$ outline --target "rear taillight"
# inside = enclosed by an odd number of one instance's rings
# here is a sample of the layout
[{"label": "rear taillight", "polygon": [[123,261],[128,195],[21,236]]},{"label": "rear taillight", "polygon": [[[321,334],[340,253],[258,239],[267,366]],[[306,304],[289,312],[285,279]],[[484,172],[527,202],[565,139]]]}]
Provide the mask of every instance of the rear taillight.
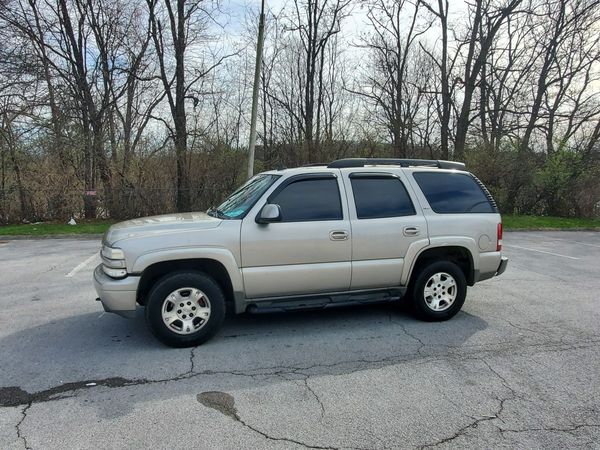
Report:
[{"label": "rear taillight", "polygon": [[496,251],[501,251],[502,249],[502,238],[503,232],[502,223],[498,223],[497,228],[497,244]]}]

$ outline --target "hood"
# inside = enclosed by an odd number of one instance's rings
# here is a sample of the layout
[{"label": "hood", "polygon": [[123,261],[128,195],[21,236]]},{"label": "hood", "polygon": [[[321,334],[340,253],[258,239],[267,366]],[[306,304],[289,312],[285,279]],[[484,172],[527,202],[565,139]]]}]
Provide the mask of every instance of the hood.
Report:
[{"label": "hood", "polygon": [[120,240],[145,236],[167,234],[180,232],[215,228],[219,226],[222,220],[208,215],[202,212],[191,212],[187,213],[170,214],[146,217],[129,220],[112,225],[104,237],[104,242],[109,246]]}]

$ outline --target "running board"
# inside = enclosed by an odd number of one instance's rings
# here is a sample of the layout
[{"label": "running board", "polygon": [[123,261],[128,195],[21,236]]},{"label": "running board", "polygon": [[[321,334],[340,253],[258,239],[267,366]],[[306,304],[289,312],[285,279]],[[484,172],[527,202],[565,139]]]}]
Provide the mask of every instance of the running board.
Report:
[{"label": "running board", "polygon": [[366,290],[294,296],[277,297],[245,300],[250,303],[246,308],[246,312],[256,314],[264,313],[283,312],[305,310],[317,310],[335,307],[340,307],[352,305],[361,305],[368,304],[383,303],[400,300],[406,291],[406,288],[393,288],[389,289]]}]

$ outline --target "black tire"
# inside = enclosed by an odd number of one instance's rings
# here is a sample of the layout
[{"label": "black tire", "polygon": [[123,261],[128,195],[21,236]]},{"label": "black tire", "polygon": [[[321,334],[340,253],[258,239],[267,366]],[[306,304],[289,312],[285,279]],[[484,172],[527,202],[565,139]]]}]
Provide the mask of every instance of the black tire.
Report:
[{"label": "black tire", "polygon": [[[185,271],[187,272],[176,272],[168,275],[159,280],[152,288],[149,293],[145,311],[146,322],[151,332],[163,343],[172,347],[187,347],[200,345],[215,335],[222,325],[225,315],[225,297],[218,283],[212,277],[200,272]],[[208,303],[210,307],[210,315],[206,321],[198,320],[197,325],[201,327],[195,332],[188,334],[179,334],[164,323],[162,316],[163,304],[171,293],[181,288],[195,288],[203,292],[208,299]],[[206,302],[203,296],[202,303]]]},{"label": "black tire", "polygon": [[[426,321],[442,321],[450,319],[459,312],[463,305],[466,297],[467,288],[467,284],[465,276],[461,269],[455,264],[449,261],[439,261],[437,262],[431,262],[421,267],[419,271],[415,276],[409,290],[410,299],[416,316],[420,319]],[[425,294],[426,285],[435,274],[447,274],[454,278],[456,286],[455,298],[453,302],[445,309],[438,311],[433,310],[428,304]],[[440,289],[432,283],[431,288]]]}]

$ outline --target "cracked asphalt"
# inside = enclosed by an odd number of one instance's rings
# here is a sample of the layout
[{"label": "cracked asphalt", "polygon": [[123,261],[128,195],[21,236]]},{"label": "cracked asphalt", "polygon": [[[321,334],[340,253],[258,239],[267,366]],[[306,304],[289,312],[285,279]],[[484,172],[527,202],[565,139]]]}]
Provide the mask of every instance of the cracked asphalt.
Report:
[{"label": "cracked asphalt", "polygon": [[327,449],[456,448],[600,448],[600,234],[591,232],[504,233],[505,254],[511,259],[505,275],[470,288],[463,311],[446,323],[425,323],[415,320],[401,305],[393,304],[316,312],[228,317],[221,332],[207,344],[193,349],[170,349],[155,341],[146,329],[141,311],[133,321],[100,312],[91,281],[95,258],[78,270],[73,269],[99,250],[99,242],[90,240],[25,240],[0,242],[0,449],[76,448]]}]

